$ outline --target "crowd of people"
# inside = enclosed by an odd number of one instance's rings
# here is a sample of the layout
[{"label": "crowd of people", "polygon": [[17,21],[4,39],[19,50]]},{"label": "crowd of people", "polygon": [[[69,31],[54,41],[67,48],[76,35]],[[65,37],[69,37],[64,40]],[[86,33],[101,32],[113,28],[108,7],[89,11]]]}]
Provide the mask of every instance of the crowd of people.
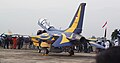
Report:
[{"label": "crowd of people", "polygon": [[110,47],[116,46],[120,46],[120,30],[118,31],[117,32],[112,34],[112,36],[113,36],[111,40],[106,40],[106,38],[105,37],[99,38],[98,39],[96,42],[101,45],[105,47],[105,49],[109,48]]},{"label": "crowd of people", "polygon": [[32,43],[31,38],[28,36],[24,36],[20,35],[22,36],[18,35],[1,35],[0,38],[0,46],[4,48],[5,49],[20,49],[24,47],[26,49],[30,47],[31,47]]}]

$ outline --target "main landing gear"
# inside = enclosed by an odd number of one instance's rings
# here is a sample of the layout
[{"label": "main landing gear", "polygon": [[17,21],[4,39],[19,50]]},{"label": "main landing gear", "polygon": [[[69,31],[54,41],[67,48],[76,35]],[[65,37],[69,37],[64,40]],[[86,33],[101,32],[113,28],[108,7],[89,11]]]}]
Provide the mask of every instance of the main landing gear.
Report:
[{"label": "main landing gear", "polygon": [[74,51],[72,50],[71,50],[67,53],[69,53],[69,57],[70,56],[74,55]]},{"label": "main landing gear", "polygon": [[47,56],[49,52],[47,48],[40,48],[42,49],[38,51],[44,56]]}]

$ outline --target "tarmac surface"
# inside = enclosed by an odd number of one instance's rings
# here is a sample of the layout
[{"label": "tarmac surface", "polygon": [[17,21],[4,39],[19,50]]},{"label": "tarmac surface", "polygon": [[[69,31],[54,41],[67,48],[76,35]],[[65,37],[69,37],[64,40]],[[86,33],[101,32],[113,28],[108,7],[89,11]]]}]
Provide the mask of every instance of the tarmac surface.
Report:
[{"label": "tarmac surface", "polygon": [[68,53],[50,53],[49,56],[42,56],[39,52],[38,54],[37,50],[24,50],[10,49],[1,49],[0,47],[0,63],[95,63],[95,58],[96,54],[92,53],[75,53],[75,55],[73,56],[68,56]]}]

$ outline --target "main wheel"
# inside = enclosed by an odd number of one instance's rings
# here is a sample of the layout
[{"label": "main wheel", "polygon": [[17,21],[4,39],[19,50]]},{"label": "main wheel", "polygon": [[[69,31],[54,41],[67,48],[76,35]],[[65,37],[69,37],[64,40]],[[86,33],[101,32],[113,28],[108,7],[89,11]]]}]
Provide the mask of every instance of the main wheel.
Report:
[{"label": "main wheel", "polygon": [[39,49],[38,52],[41,53],[41,49]]},{"label": "main wheel", "polygon": [[69,57],[70,56],[74,55],[74,51],[72,50],[71,50],[67,53],[69,53]]},{"label": "main wheel", "polygon": [[42,48],[41,50],[41,54],[44,55],[48,55],[49,52],[47,48]]}]

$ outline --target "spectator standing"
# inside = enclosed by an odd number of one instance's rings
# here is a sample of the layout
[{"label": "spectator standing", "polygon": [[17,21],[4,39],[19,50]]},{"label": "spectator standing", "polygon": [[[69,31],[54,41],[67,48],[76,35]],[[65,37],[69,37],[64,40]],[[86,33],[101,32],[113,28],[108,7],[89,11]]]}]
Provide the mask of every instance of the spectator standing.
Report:
[{"label": "spectator standing", "polygon": [[24,42],[23,36],[19,36],[18,41],[18,49],[21,49],[23,46],[23,40]]},{"label": "spectator standing", "polygon": [[9,39],[7,34],[5,37],[4,48],[7,49],[5,48],[9,49]]},{"label": "spectator standing", "polygon": [[119,39],[115,39],[114,42],[114,46],[118,46],[119,45],[118,40]]},{"label": "spectator standing", "polygon": [[13,48],[16,49],[17,45],[17,37],[14,37],[12,38],[13,42]]},{"label": "spectator standing", "polygon": [[106,49],[110,47],[110,45],[109,41],[105,41],[104,45],[105,43],[105,47]]},{"label": "spectator standing", "polygon": [[120,28],[117,35],[118,37],[118,46],[120,46]]}]

